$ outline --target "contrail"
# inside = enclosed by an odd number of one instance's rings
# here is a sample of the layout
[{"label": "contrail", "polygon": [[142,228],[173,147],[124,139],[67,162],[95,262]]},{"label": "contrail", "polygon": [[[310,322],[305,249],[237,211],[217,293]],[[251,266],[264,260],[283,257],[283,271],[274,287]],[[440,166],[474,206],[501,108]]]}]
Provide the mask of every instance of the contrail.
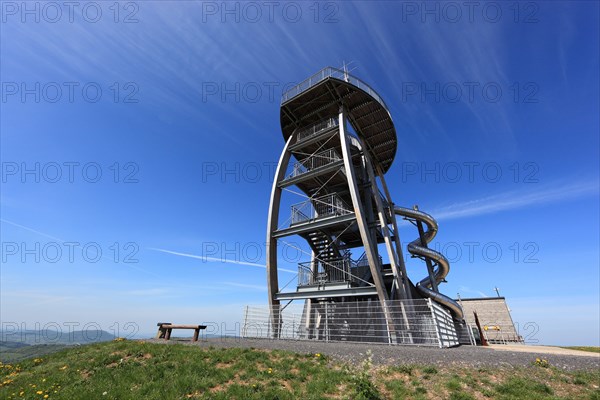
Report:
[{"label": "contrail", "polygon": [[[0,219],[1,222],[11,225],[51,239],[61,243],[62,244],[66,243],[66,241],[62,239],[40,231],[34,229],[14,222],[3,219]],[[159,278],[164,279],[164,277],[136,266],[131,263],[125,263],[128,267],[136,270],[153,276]],[[107,256],[101,254],[101,258],[110,261],[115,261]]]},{"label": "contrail", "polygon": [[65,241],[61,239],[56,237],[39,231],[19,224],[14,222],[9,221],[4,219],[0,219],[1,222],[9,224],[20,228],[34,233],[54,240],[60,242],[64,243]]},{"label": "contrail", "polygon": [[[205,256],[202,256],[186,253],[177,252],[169,250],[157,248],[149,248],[147,249],[170,254],[185,257],[207,261],[227,263],[241,265],[253,266],[255,267],[266,268],[266,265],[255,263],[248,262],[244,261],[230,260],[221,258],[217,258]],[[278,268],[278,271],[286,272],[290,273],[297,274],[297,271],[290,270],[281,268]]]}]

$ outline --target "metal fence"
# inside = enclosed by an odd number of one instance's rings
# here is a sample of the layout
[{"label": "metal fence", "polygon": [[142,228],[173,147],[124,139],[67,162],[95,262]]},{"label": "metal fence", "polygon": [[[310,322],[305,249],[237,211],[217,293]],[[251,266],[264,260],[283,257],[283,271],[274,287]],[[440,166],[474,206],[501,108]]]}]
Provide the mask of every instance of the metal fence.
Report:
[{"label": "metal fence", "polygon": [[282,305],[277,307],[273,315],[279,315],[279,324],[274,324],[268,306],[246,306],[242,336],[249,338],[356,342],[429,346],[440,347],[450,347],[460,344],[457,329],[463,330],[446,309],[428,299],[400,300],[388,301],[382,305],[379,301],[370,299],[350,302],[321,302],[305,300],[303,304],[294,304],[288,307]]}]

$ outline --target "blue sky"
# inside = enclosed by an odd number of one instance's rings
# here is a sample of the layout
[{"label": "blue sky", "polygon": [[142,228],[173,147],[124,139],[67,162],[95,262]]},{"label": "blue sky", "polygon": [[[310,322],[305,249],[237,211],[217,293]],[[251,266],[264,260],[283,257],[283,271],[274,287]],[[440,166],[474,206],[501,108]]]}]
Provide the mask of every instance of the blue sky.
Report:
[{"label": "blue sky", "polygon": [[[396,204],[407,206],[415,204],[438,219],[441,231],[431,246],[443,250],[452,263],[444,293],[466,297],[492,296],[496,285],[507,299],[516,320],[529,340],[547,344],[600,344],[599,207],[599,10],[597,2],[560,2],[484,3],[471,11],[457,3],[414,2],[341,2],[250,3],[156,1],[120,3],[118,16],[112,2],[98,2],[101,14],[82,3],[71,12],[42,6],[28,15],[19,3],[2,2],[1,53],[2,260],[0,310],[2,323],[34,328],[36,324],[95,323],[107,331],[133,321],[144,335],[153,331],[156,321],[212,321],[229,330],[241,320],[245,304],[267,304],[264,250],[267,211],[274,166],[284,145],[279,125],[279,103],[282,90],[329,65],[339,67],[346,61],[353,73],[376,89],[388,105],[397,128],[399,144],[395,162],[386,177]],[[426,274],[419,260],[408,260],[409,276],[417,281]],[[302,254],[290,247],[283,268],[294,271]],[[410,225],[402,225],[400,234],[405,245],[418,234]],[[295,276],[283,271],[280,276],[282,286]],[[288,203],[303,201],[290,195]]]}]

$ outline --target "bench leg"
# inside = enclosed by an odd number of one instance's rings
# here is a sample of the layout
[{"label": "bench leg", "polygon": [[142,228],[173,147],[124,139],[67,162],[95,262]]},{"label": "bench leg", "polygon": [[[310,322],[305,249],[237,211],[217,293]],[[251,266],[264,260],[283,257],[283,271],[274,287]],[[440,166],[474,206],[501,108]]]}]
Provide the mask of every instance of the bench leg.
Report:
[{"label": "bench leg", "polygon": [[166,333],[166,329],[162,328],[159,328],[156,337],[156,339],[161,339],[165,338]]},{"label": "bench leg", "polygon": [[166,331],[165,340],[170,340],[170,338],[172,330],[171,328],[167,328]]},{"label": "bench leg", "polygon": [[193,335],[193,340],[191,341],[196,342],[198,341],[199,332],[199,329],[195,329],[194,336]]}]

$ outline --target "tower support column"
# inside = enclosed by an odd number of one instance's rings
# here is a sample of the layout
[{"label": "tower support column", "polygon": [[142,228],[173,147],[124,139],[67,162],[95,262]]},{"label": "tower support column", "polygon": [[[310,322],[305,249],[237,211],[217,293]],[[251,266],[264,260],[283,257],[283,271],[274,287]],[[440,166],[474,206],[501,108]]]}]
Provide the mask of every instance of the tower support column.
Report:
[{"label": "tower support column", "polygon": [[291,155],[288,149],[291,142],[296,134],[291,134],[287,141],[280,157],[276,170],[271,193],[268,220],[266,244],[266,259],[267,279],[272,335],[275,338],[279,338],[281,325],[280,306],[280,302],[275,297],[279,290],[278,281],[277,258],[277,238],[273,238],[273,233],[277,230],[278,225],[282,188],[277,184],[284,179],[287,166],[289,162]]},{"label": "tower support column", "polygon": [[349,137],[346,131],[346,117],[344,107],[340,107],[339,116],[339,128],[342,156],[344,163],[348,185],[359,230],[379,300],[385,317],[388,334],[388,338],[390,342],[395,341],[395,330],[393,325],[391,313],[389,312],[388,303],[389,298],[385,286],[381,272],[376,243],[373,242],[367,221],[365,217],[365,211],[360,197],[355,170],[353,163]]}]

